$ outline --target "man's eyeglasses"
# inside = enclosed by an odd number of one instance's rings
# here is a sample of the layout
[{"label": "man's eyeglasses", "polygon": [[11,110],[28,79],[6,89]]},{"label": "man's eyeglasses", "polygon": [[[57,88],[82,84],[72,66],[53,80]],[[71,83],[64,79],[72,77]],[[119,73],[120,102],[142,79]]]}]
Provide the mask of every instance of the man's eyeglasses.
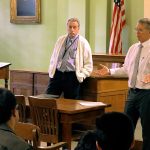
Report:
[{"label": "man's eyeglasses", "polygon": [[143,32],[147,29],[139,29],[135,28],[134,31],[140,33],[145,33]]}]

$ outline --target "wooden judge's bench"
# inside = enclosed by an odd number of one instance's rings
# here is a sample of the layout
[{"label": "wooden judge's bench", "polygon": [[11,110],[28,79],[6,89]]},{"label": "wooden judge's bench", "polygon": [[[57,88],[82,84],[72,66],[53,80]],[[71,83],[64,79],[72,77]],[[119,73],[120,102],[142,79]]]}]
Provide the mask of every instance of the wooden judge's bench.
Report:
[{"label": "wooden judge's bench", "polygon": [[[100,101],[113,105],[110,107],[106,108],[106,111],[118,111],[122,112],[124,108],[124,105],[127,94],[128,87],[127,82],[128,78],[118,77],[108,76],[102,77],[94,76],[92,73],[91,77],[87,78],[82,85],[82,91],[81,89],[82,99],[84,99],[90,101]],[[47,72],[26,71],[24,70],[11,70],[10,73],[10,87],[11,91],[15,94],[22,94],[26,96],[34,95],[38,95],[45,92],[48,84],[49,79],[48,74]],[[93,57],[94,66],[94,70],[97,69],[100,63],[109,67],[109,68],[113,68],[121,66],[124,62],[125,56],[103,55],[98,54],[94,54]]]}]

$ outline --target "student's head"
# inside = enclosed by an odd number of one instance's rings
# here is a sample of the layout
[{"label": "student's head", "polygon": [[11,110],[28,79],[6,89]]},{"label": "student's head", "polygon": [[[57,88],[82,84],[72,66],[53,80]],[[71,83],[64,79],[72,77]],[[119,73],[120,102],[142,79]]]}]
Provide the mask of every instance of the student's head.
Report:
[{"label": "student's head", "polygon": [[106,113],[101,117],[96,119],[97,134],[98,136],[97,142],[97,146],[98,150],[128,150],[133,146],[134,134],[134,129],[133,124],[129,117],[123,113],[116,112],[112,112],[110,113]]},{"label": "student's head", "polygon": [[13,116],[16,120],[16,122],[19,118],[18,113],[16,109],[16,99],[13,93],[10,91],[6,89],[2,88],[0,88],[0,124],[7,123]]},{"label": "student's head", "polygon": [[74,149],[77,150],[97,150],[96,145],[96,133],[93,131],[86,131],[88,132],[84,133],[78,143],[76,148]]},{"label": "student's head", "polygon": [[68,18],[67,25],[67,29],[69,37],[72,38],[76,36],[79,32],[80,27],[80,23],[78,19],[76,18],[70,18],[69,20]]}]

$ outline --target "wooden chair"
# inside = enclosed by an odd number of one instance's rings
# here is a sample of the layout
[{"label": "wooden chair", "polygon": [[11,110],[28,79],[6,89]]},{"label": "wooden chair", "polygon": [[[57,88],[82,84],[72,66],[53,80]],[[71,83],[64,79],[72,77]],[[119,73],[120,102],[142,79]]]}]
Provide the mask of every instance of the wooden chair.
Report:
[{"label": "wooden chair", "polygon": [[35,150],[40,144],[39,138],[40,128],[37,126],[33,124],[29,123],[18,122],[15,127],[15,131],[16,135],[17,135],[21,137],[28,143],[32,145]]},{"label": "wooden chair", "polygon": [[59,129],[58,116],[58,112],[56,102],[56,100],[54,99],[38,98],[40,97],[29,96],[28,99],[29,99],[29,103],[31,114],[31,116],[33,123],[40,127],[41,133],[41,141],[43,141],[49,143],[58,143],[59,139]]},{"label": "wooden chair", "polygon": [[15,127],[15,131],[16,135],[20,136],[21,137],[33,146],[34,150],[58,150],[60,148],[67,148],[67,143],[65,142],[60,142],[55,144],[51,146],[45,146],[47,147],[40,146],[40,129],[39,127],[35,125],[30,123],[26,123],[18,122]]},{"label": "wooden chair", "polygon": [[39,146],[38,146],[36,150],[59,150],[60,148],[66,150],[68,150],[67,146],[68,147],[66,142],[60,142],[58,143],[57,143],[53,145],[45,147]]},{"label": "wooden chair", "polygon": [[19,121],[22,122],[27,122],[26,113],[26,109],[25,96],[23,95],[15,95],[17,103],[19,108],[18,107],[19,113]]}]

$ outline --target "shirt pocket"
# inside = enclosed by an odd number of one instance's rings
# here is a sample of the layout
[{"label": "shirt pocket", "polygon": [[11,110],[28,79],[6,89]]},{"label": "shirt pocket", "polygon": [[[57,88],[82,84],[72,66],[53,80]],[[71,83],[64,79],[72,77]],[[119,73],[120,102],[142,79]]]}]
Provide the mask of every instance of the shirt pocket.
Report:
[{"label": "shirt pocket", "polygon": [[69,54],[69,55],[71,59],[75,59],[76,55],[76,49],[70,49]]},{"label": "shirt pocket", "polygon": [[[148,56],[148,57],[143,59],[143,63],[141,67],[142,67],[144,75],[150,74],[150,56]],[[145,59],[145,60],[144,61],[144,59]]]}]

